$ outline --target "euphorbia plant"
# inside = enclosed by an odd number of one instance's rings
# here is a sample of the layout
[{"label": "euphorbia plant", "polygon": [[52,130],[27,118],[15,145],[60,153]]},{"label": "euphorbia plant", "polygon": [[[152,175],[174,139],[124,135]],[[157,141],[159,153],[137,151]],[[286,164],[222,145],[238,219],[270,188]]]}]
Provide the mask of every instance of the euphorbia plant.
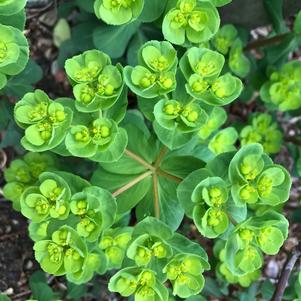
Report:
[{"label": "euphorbia plant", "polygon": [[[264,261],[264,255],[277,255],[288,235],[288,221],[281,210],[289,198],[292,181],[288,170],[267,154],[276,154],[280,151],[283,135],[277,124],[276,114],[267,110],[291,110],[300,108],[300,64],[296,61],[286,63],[276,71],[262,62],[260,68],[269,67],[267,77],[252,81],[250,77],[255,77],[255,59],[246,53],[246,40],[239,29],[229,23],[221,27],[218,8],[232,1],[225,0],[186,0],[154,1],[155,12],[149,12],[149,1],[129,0],[92,0],[95,15],[105,23],[108,30],[129,30],[146,22],[156,21],[162,28],[161,36],[143,37],[134,59],[118,59],[99,49],[86,49],[65,60],[65,70],[74,96],[51,99],[47,93],[39,89],[24,94],[14,105],[14,118],[22,134],[21,144],[28,153],[13,161],[4,173],[6,184],[3,190],[5,197],[13,202],[14,207],[30,220],[29,231],[34,244],[35,257],[44,271],[55,276],[65,275],[68,281],[78,284],[88,283],[97,274],[111,276],[108,285],[109,290],[138,301],[201,300],[200,294],[205,286],[205,273],[212,268],[220,280],[248,287],[259,278]],[[21,31],[8,25],[0,25],[0,88],[25,66],[28,50],[26,41]],[[251,114],[251,123],[247,125],[242,114],[234,123],[229,107],[248,97],[248,87],[260,93],[265,112]],[[1,1],[0,13],[18,12],[25,6],[13,1]],[[214,254],[218,262],[208,258],[206,251],[212,240],[214,240]],[[194,242],[184,229],[187,222],[198,240]],[[299,27],[296,23],[293,38],[299,40]],[[130,99],[131,107],[127,108]]]}]

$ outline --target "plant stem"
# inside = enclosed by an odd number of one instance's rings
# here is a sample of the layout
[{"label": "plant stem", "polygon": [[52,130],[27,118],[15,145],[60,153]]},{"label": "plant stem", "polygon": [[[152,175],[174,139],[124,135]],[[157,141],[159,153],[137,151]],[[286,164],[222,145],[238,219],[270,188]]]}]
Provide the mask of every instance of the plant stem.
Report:
[{"label": "plant stem", "polygon": [[276,289],[271,300],[272,301],[281,301],[286,287],[287,287],[289,277],[297,261],[301,256],[301,254],[300,245],[298,245],[287,260],[281,273]]},{"label": "plant stem", "polygon": [[248,43],[244,49],[244,51],[248,51],[264,47],[269,46],[274,44],[278,44],[282,42],[284,40],[291,35],[290,31],[289,33],[286,33],[278,35],[268,38],[264,39],[260,39],[253,42]]},{"label": "plant stem", "polygon": [[156,173],[154,173],[152,177],[153,179],[154,201],[154,205],[155,217],[159,219],[160,217],[160,209],[159,200],[158,183],[158,177]]},{"label": "plant stem", "polygon": [[147,171],[131,181],[114,192],[111,194],[115,197],[116,197],[124,192],[134,186],[138,183],[140,182],[144,179],[151,175],[152,175],[153,172],[151,171]]},{"label": "plant stem", "polygon": [[168,148],[164,145],[161,149],[159,154],[155,162],[154,167],[157,169],[159,166],[166,153],[168,150]]},{"label": "plant stem", "polygon": [[167,173],[164,171],[160,169],[157,170],[157,175],[167,178],[174,181],[175,182],[179,184],[180,183],[183,181],[182,179],[168,173]]},{"label": "plant stem", "polygon": [[143,159],[139,156],[132,152],[127,149],[125,150],[125,154],[133,159],[148,169],[152,171],[155,171],[155,168],[150,164]]}]

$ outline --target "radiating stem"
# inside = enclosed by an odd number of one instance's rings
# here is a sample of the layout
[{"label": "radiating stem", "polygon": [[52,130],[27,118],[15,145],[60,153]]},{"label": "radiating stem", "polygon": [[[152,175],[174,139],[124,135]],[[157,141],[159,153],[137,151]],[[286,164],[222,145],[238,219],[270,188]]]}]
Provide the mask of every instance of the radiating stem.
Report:
[{"label": "radiating stem", "polygon": [[153,176],[153,186],[154,192],[154,206],[155,216],[156,218],[160,218],[160,209],[159,200],[158,183],[158,177],[156,173],[154,173]]},{"label": "radiating stem", "polygon": [[168,151],[168,148],[164,145],[161,149],[159,154],[155,162],[154,167],[157,168],[158,168],[167,151]]},{"label": "radiating stem", "polygon": [[143,159],[139,156],[132,152],[127,149],[125,150],[125,154],[133,159],[148,169],[152,171],[155,171],[155,168],[150,164]]},{"label": "radiating stem", "polygon": [[134,186],[138,183],[140,182],[144,179],[151,175],[152,175],[153,172],[151,171],[147,171],[131,181],[114,192],[111,194],[115,197],[116,197],[124,192]]},{"label": "radiating stem", "polygon": [[169,179],[174,181],[175,182],[179,184],[180,183],[183,181],[181,178],[175,176],[165,172],[166,171],[164,171],[160,169],[158,169],[157,172],[158,175]]}]

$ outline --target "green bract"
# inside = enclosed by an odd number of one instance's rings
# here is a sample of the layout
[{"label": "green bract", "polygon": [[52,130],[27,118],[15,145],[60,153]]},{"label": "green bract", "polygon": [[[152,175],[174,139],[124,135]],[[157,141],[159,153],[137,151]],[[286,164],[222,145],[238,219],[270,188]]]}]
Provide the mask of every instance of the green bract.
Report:
[{"label": "green bract", "polygon": [[114,199],[109,192],[105,190],[98,187],[91,186],[86,188],[81,192],[79,192],[73,195],[70,201],[70,209],[73,215],[77,216],[78,218],[76,221],[76,229],[78,234],[83,237],[90,242],[95,242],[99,237],[102,231],[107,228],[111,226],[114,222],[115,217],[116,213],[116,204]]},{"label": "green bract", "polygon": [[25,6],[26,2],[26,0],[4,0],[0,1],[0,15],[8,16],[13,15],[17,13],[22,10]]},{"label": "green bract", "polygon": [[3,188],[3,192],[5,197],[13,202],[13,205],[16,210],[20,210],[20,199],[21,195],[25,189],[31,185],[35,184],[40,174],[47,170],[51,170],[56,168],[56,162],[54,156],[48,154],[28,153],[21,159],[17,159],[12,162],[9,168],[4,171],[4,177],[7,183]]},{"label": "green bract", "polygon": [[[22,71],[25,67],[28,61],[29,50],[28,43],[23,33],[19,30],[13,27],[0,24],[0,88],[1,89],[6,85],[8,76],[16,75]],[[0,2],[0,14],[1,12],[1,6],[3,2]],[[14,1],[15,4],[18,1]],[[24,2],[23,0],[19,2]]]},{"label": "green bract", "polygon": [[272,104],[276,108],[277,108],[281,111],[295,110],[301,107],[301,86],[300,82],[301,78],[301,62],[297,61],[292,61],[285,64],[277,71],[272,73],[268,81],[261,87],[260,91],[260,95],[263,101]]},{"label": "green bract", "polygon": [[34,247],[36,260],[37,259],[44,271],[56,275],[62,275],[66,274],[69,280],[78,284],[89,281],[93,276],[94,272],[100,269],[101,265],[105,264],[105,258],[96,253],[89,253],[88,249],[84,241],[79,236],[74,229],[68,226],[63,226],[53,233],[50,240],[42,240],[35,243]]},{"label": "green bract", "polygon": [[229,177],[232,184],[232,188],[231,190],[232,196],[237,205],[241,205],[245,203],[253,204],[259,201],[260,203],[273,206],[286,202],[288,200],[291,182],[288,172],[281,166],[274,164],[269,157],[264,154],[262,146],[259,144],[252,144],[243,147],[233,158],[229,167]]},{"label": "green bract", "polygon": [[181,298],[186,298],[197,294],[201,291],[204,286],[205,279],[202,274],[204,270],[208,268],[208,265],[204,259],[199,256],[192,254],[178,254],[164,267],[164,271],[166,274],[168,279],[171,281],[173,289],[173,295],[178,296]]},{"label": "green bract", "polygon": [[214,238],[220,235],[226,231],[228,227],[229,223],[229,219],[226,210],[225,206],[228,200],[229,190],[226,183],[221,178],[217,177],[209,177],[201,181],[194,189],[191,198],[195,205],[193,209],[193,220],[201,234],[205,236],[210,238]]},{"label": "green bract", "polygon": [[109,56],[100,51],[96,50],[90,50],[81,54],[69,59],[65,61],[65,69],[67,74],[70,79],[76,83],[90,83],[96,81],[101,72],[104,68],[106,66],[111,64],[111,60]]},{"label": "green bract", "polygon": [[225,60],[223,56],[217,52],[204,48],[191,47],[180,60],[180,68],[187,82],[186,87],[187,92],[193,97],[210,105],[222,106],[230,103],[236,99],[241,93],[243,86],[241,81],[239,78],[235,77],[228,73],[221,75]]},{"label": "green bract", "polygon": [[164,240],[160,238],[155,236],[151,236],[147,234],[139,236],[132,242],[127,251],[127,255],[129,258],[134,260],[137,266],[144,266],[148,265],[153,258],[163,259],[164,258],[169,258],[172,256],[173,252],[171,248]]},{"label": "green bract", "polygon": [[167,301],[168,299],[168,291],[166,287],[156,279],[156,274],[151,270],[132,267],[133,268],[126,268],[122,270],[113,276],[110,281],[109,286],[110,291],[117,292],[123,296],[128,297],[134,294],[134,301],[146,301],[150,300]]},{"label": "green bract", "polygon": [[234,127],[229,127],[219,131],[210,141],[208,147],[214,154],[218,154],[226,152],[228,152],[236,150],[236,147],[233,145],[237,142],[238,134]]},{"label": "green bract", "polygon": [[213,107],[210,113],[209,114],[207,121],[204,125],[202,125],[198,133],[199,137],[203,140],[207,139],[212,133],[216,131],[219,127],[223,125],[227,119],[227,115],[225,110],[223,108],[217,107]]},{"label": "green bract", "polygon": [[46,172],[39,175],[39,186],[34,186],[28,187],[24,192],[21,197],[21,211],[23,215],[35,222],[40,222],[46,220],[49,216],[56,219],[65,219],[68,217],[70,208],[69,203],[71,196],[71,192],[69,187],[65,180],[53,173]]},{"label": "green bract", "polygon": [[101,239],[99,243],[99,248],[104,251],[107,259],[108,268],[120,268],[125,257],[126,251],[129,243],[132,238],[132,233],[133,229],[130,227],[126,227],[120,228],[109,229],[103,232]]},{"label": "green bract", "polygon": [[219,15],[217,10],[210,2],[195,0],[179,0],[176,5],[176,7],[171,9],[165,16],[163,21],[162,28],[165,39],[166,39],[174,44],[181,45],[191,43],[197,44],[208,41],[217,31],[219,27],[220,21]]},{"label": "green bract", "polygon": [[281,131],[279,131],[277,123],[272,123],[272,116],[263,113],[253,116],[252,120],[252,124],[244,127],[240,133],[240,141],[242,145],[254,143],[258,143],[262,144],[264,151],[269,154],[278,153],[280,150],[283,136]]},{"label": "green bract", "polygon": [[110,156],[112,161],[117,160],[122,154],[127,143],[127,136],[125,131],[121,128],[119,128],[114,120],[106,118],[98,118],[89,122],[85,125],[76,125],[72,126],[66,137],[65,143],[66,147],[71,154],[75,156],[87,158],[97,161],[110,161],[110,157],[106,160],[104,156],[109,153],[114,153]]},{"label": "green bract", "polygon": [[155,105],[154,112],[155,118],[159,125],[167,129],[171,130],[177,128],[179,131],[188,133],[189,132],[197,131],[204,123],[207,119],[207,115],[197,103],[193,103],[185,105],[181,105],[179,101],[171,99],[172,100],[167,100],[163,99]]},{"label": "green bract", "polygon": [[288,234],[288,222],[283,215],[280,214],[273,211],[266,211],[264,214],[252,217],[248,219],[244,222],[236,226],[235,229],[227,241],[226,245],[225,262],[227,267],[234,275],[245,275],[254,272],[260,268],[263,265],[262,252],[271,255],[277,254]]},{"label": "green bract", "polygon": [[72,121],[73,113],[70,108],[64,106],[58,102],[49,99],[49,98],[42,90],[36,90],[35,92],[26,94],[15,106],[14,113],[15,118],[20,127],[25,128],[25,135],[21,141],[22,145],[28,150],[38,152],[52,149],[59,145],[64,140],[66,133],[66,129],[68,129]]},{"label": "green bract", "polygon": [[94,4],[94,9],[95,13],[98,18],[103,20],[106,24],[118,25],[125,24],[134,21],[141,13],[144,6],[144,0],[96,0]]},{"label": "green bract", "polygon": [[73,92],[76,100],[75,105],[77,110],[81,112],[93,112],[108,109],[113,106],[121,95],[123,87],[123,74],[121,65],[113,66],[109,57],[101,51],[93,50],[89,50],[66,61],[65,68],[73,86]]},{"label": "green bract", "polygon": [[164,95],[170,92],[176,88],[176,80],[177,56],[177,52],[170,43],[165,41],[161,42],[155,41],[149,41],[140,48],[138,56],[138,61],[139,65],[135,67],[127,66],[125,68],[125,80],[130,89],[136,94],[145,98],[153,98],[160,95]]},{"label": "green bract", "polygon": [[232,43],[231,48],[229,55],[229,66],[232,72],[238,76],[241,77],[245,77],[249,74],[251,66],[250,62],[247,56],[244,55],[242,42],[238,39],[237,39]]},{"label": "green bract", "polygon": [[211,41],[216,50],[224,55],[228,54],[229,50],[234,42],[237,36],[237,31],[235,27],[231,24],[226,24],[219,29],[217,33],[212,39]]},{"label": "green bract", "polygon": [[260,270],[256,270],[247,274],[238,276],[232,273],[227,266],[225,262],[226,261],[227,261],[225,257],[226,252],[225,247],[225,242],[221,240],[217,241],[214,247],[214,253],[217,258],[222,262],[218,265],[216,273],[218,277],[222,277],[220,278],[226,279],[226,281],[232,284],[236,284],[237,283],[243,287],[248,287],[259,278],[261,274]]}]

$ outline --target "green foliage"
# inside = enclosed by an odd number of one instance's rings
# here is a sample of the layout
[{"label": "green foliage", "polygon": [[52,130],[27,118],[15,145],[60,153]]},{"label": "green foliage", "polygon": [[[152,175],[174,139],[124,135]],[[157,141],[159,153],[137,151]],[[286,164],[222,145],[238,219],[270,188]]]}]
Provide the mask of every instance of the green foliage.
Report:
[{"label": "green foliage", "polygon": [[25,37],[21,31],[13,27],[0,24],[0,33],[1,37],[0,46],[0,89],[4,88],[7,83],[7,77],[15,75],[19,73],[24,69],[26,65],[28,60],[29,50],[27,41]]},{"label": "green foliage", "polygon": [[252,116],[251,125],[248,125],[243,128],[240,133],[240,139],[241,145],[244,145],[254,143],[260,143],[263,147],[265,152],[269,154],[278,153],[280,150],[283,138],[282,132],[278,130],[278,124],[272,121],[272,116],[264,113]]},{"label": "green foliage", "polygon": [[287,171],[281,166],[273,163],[271,159],[266,155],[264,154],[262,146],[259,144],[251,144],[245,146],[238,151],[230,162],[229,169],[229,176],[232,186],[231,191],[234,202],[239,206],[243,206],[245,204],[253,204],[257,203],[272,206],[276,206],[287,201],[289,197],[289,193],[291,185],[291,180]]},{"label": "green foliage", "polygon": [[176,6],[171,8],[164,17],[162,28],[165,39],[176,45],[180,45],[194,43],[198,44],[203,42],[207,42],[218,30],[220,22],[220,18],[217,9],[210,2],[193,0],[178,0]]},{"label": "green foliage", "polygon": [[223,68],[225,60],[223,56],[217,52],[205,48],[203,49],[192,47],[185,53],[180,62],[180,67],[187,82],[186,87],[187,92],[193,97],[209,105],[222,106],[230,103],[236,99],[240,94],[243,87],[240,79],[231,75],[230,73],[220,74]]},{"label": "green foliage", "polygon": [[96,0],[94,6],[95,13],[98,18],[103,20],[105,23],[113,25],[119,25],[128,23],[134,21],[141,13],[143,9],[144,4],[144,0],[137,0],[139,1],[131,0]]},{"label": "green foliage", "polygon": [[41,173],[49,170],[55,170],[57,166],[56,158],[53,155],[45,153],[41,154],[35,153],[26,153],[23,158],[17,159],[12,162],[9,168],[4,171],[4,177],[7,183],[4,187],[3,190],[4,195],[7,199],[12,201],[13,205],[16,210],[20,210],[20,198],[25,189],[32,185],[36,183]]},{"label": "green foliage", "polygon": [[[106,275],[109,290],[134,301],[204,301],[203,296],[236,301],[270,299],[274,288],[259,279],[266,255],[277,255],[288,235],[288,221],[281,210],[289,198],[292,181],[288,169],[273,161],[267,154],[279,155],[286,134],[299,133],[299,110],[301,106],[301,64],[298,60],[288,61],[290,54],[300,45],[301,25],[299,12],[289,32],[282,15],[282,1],[263,1],[274,28],[267,38],[259,43],[262,51],[247,52],[258,43],[248,44],[249,33],[231,24],[221,25],[217,8],[229,4],[231,0],[103,0],[76,1],[58,4],[59,21],[54,30],[54,43],[59,49],[58,65],[65,68],[74,98],[51,98],[40,89],[33,90],[32,85],[42,78],[42,70],[32,60],[28,61],[29,52],[28,43],[23,33],[25,21],[25,0],[0,0],[0,92],[3,99],[0,106],[1,149],[12,145],[20,155],[4,171],[3,197],[13,202],[13,207],[29,220],[29,234],[34,243],[35,258],[45,273],[67,277],[67,292],[57,295],[48,284],[44,273],[38,271],[30,278],[31,298],[38,300],[79,299],[89,292],[91,296],[104,288],[99,286],[99,275]],[[291,282],[294,287],[287,290],[284,300],[300,299],[300,277],[294,270]],[[299,138],[293,136],[286,150],[291,151],[292,162],[300,157]],[[234,289],[229,297],[228,284],[237,284]],[[210,274],[203,274],[212,267],[216,275]],[[275,161],[283,162],[282,156],[275,156]],[[29,152],[23,155],[22,147]],[[290,168],[293,177],[297,172]],[[257,101],[258,94],[264,102]],[[207,250],[200,246],[205,242]],[[275,39],[277,46],[270,45]],[[243,292],[239,287],[249,288]],[[51,96],[56,91],[47,91]],[[74,18],[69,15],[75,10]],[[285,113],[270,112],[277,110]]]},{"label": "green foliage", "polygon": [[268,81],[264,83],[260,90],[260,95],[263,101],[282,111],[295,110],[301,107],[300,80],[301,63],[298,61],[292,61],[282,66],[280,70],[273,72],[270,76]]}]

